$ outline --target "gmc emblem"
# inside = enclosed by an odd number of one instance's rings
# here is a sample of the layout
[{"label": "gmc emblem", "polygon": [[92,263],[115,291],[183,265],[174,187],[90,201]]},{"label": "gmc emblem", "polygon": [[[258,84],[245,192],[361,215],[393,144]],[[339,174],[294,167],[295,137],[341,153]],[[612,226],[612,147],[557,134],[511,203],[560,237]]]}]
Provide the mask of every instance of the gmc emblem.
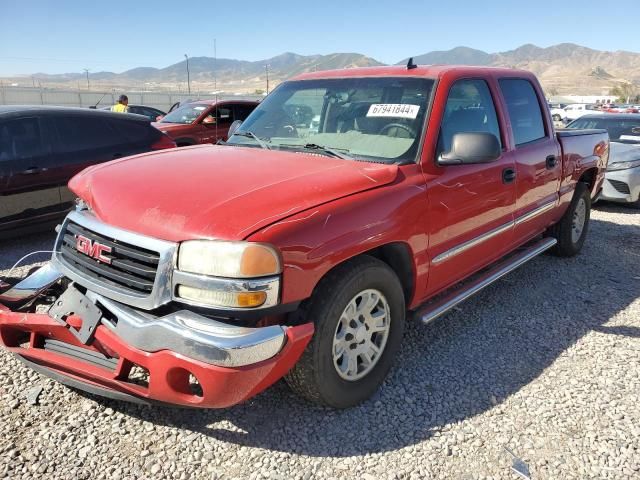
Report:
[{"label": "gmc emblem", "polygon": [[76,235],[76,250],[100,262],[107,264],[111,264],[112,259],[104,255],[112,252],[112,248],[109,246],[101,244],[81,235]]}]

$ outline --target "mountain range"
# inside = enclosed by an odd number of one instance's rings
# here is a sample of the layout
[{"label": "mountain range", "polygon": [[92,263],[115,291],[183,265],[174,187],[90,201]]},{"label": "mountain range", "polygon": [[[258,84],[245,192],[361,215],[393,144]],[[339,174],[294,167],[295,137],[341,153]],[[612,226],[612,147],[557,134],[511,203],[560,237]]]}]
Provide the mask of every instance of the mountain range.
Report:
[{"label": "mountain range", "polygon": [[[549,94],[606,94],[610,88],[622,82],[640,83],[640,53],[625,51],[600,51],[570,43],[563,43],[545,48],[527,44],[510,51],[491,53],[467,47],[458,47],[445,51],[434,51],[413,56],[415,64],[450,64],[496,66],[526,69],[536,74]],[[383,63],[360,53],[335,53],[327,55],[303,55],[287,52],[272,58],[256,61],[203,57],[188,58],[192,88],[203,92],[215,89],[227,92],[250,92],[265,89],[267,73],[272,87],[278,83],[297,74],[309,71],[383,65]],[[138,67],[121,73],[105,72],[92,72],[89,79],[96,88],[133,88],[160,89],[186,85],[186,60],[162,68]],[[42,83],[73,86],[85,79],[84,74],[76,73],[53,75],[39,73],[32,75]],[[397,63],[402,64],[408,62],[406,58]]]}]

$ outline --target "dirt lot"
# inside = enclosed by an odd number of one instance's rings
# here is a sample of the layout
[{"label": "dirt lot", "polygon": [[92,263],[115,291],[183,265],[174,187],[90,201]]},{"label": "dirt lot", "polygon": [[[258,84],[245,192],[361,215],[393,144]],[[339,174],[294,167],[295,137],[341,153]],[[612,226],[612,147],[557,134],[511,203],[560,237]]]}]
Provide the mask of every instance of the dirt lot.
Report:
[{"label": "dirt lot", "polygon": [[[29,371],[7,353],[0,352],[0,478],[104,479],[143,478],[218,479],[272,478],[323,479],[328,478],[393,479],[397,478],[514,479],[507,447],[522,460],[535,479],[640,478],[640,212],[608,204],[593,212],[590,233],[581,256],[564,260],[547,255],[537,258],[430,326],[410,325],[397,366],[376,396],[359,407],[345,411],[317,409],[298,399],[281,383],[244,405],[216,412],[144,407],[98,399],[68,389]],[[0,244],[0,276],[25,252],[51,247],[51,234]],[[35,386],[43,386],[38,405],[28,404],[25,394]]]}]

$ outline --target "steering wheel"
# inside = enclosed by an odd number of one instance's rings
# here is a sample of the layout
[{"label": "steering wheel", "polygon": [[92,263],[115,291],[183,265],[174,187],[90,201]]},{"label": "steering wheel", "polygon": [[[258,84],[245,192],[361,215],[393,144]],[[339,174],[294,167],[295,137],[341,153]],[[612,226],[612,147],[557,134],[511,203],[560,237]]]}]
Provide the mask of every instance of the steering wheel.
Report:
[{"label": "steering wheel", "polygon": [[414,137],[416,136],[416,132],[410,127],[404,124],[398,123],[389,123],[383,127],[379,130],[378,135],[382,135],[386,133],[388,135],[387,131],[391,130],[393,128],[397,128],[403,130],[404,130],[411,136],[409,137]]},{"label": "steering wheel", "polygon": [[289,124],[287,125],[283,125],[283,126],[279,128],[287,134],[282,136],[285,136],[291,138],[297,138],[299,137],[297,129],[294,124]]}]

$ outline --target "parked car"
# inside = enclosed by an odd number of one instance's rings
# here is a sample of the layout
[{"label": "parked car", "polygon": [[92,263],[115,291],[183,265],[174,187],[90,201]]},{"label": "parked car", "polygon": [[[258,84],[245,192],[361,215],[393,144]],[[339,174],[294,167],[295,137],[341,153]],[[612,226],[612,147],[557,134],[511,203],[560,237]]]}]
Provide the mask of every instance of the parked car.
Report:
[{"label": "parked car", "polygon": [[[140,115],[147,117],[149,120],[154,122],[166,115],[166,113],[156,108],[142,105],[128,104],[128,113]],[[102,110],[110,110],[112,106],[101,107]]]},{"label": "parked car", "polygon": [[158,122],[154,124],[159,130],[173,138],[178,146],[186,146],[199,144],[212,143],[227,139],[227,133],[232,123],[236,120],[245,120],[259,103],[254,101],[228,101],[200,100],[185,104],[169,113]]},{"label": "parked car", "polygon": [[565,113],[564,108],[567,106],[564,104],[548,104],[548,105],[553,121],[558,122],[562,121],[565,117]]},{"label": "parked car", "polygon": [[570,104],[564,108],[564,116],[562,120],[567,123],[581,117],[581,116],[597,112],[595,105],[587,104]]},{"label": "parked car", "polygon": [[227,407],[250,398],[284,376],[293,390],[314,402],[333,407],[350,407],[373,395],[383,381],[402,345],[405,320],[431,321],[476,292],[547,249],[565,257],[579,254],[587,235],[591,200],[601,189],[609,149],[606,130],[555,132],[538,80],[528,71],[476,67],[416,66],[359,68],[305,74],[281,84],[252,112],[227,143],[140,156],[102,167],[92,167],[72,179],[69,186],[81,200],[61,226],[51,262],[1,296],[0,326],[0,343],[36,370],[79,388],[122,399],[203,407]]},{"label": "parked car", "polygon": [[638,113],[639,111],[637,108],[632,105],[616,105],[618,106],[613,106],[603,110],[609,113]]},{"label": "parked car", "polygon": [[147,119],[134,115],[124,115],[80,108],[5,106],[0,108],[0,237],[15,235],[28,229],[39,229],[59,220],[69,211],[75,196],[71,194],[66,186],[69,179],[88,166],[131,155],[175,146],[174,142],[151,126]]},{"label": "parked car", "polygon": [[607,129],[611,140],[610,149],[609,164],[606,171],[603,191],[600,198],[611,201],[625,203],[636,208],[640,208],[640,115],[634,114],[601,114],[585,116],[571,123],[566,127],[578,129],[590,128]]}]

